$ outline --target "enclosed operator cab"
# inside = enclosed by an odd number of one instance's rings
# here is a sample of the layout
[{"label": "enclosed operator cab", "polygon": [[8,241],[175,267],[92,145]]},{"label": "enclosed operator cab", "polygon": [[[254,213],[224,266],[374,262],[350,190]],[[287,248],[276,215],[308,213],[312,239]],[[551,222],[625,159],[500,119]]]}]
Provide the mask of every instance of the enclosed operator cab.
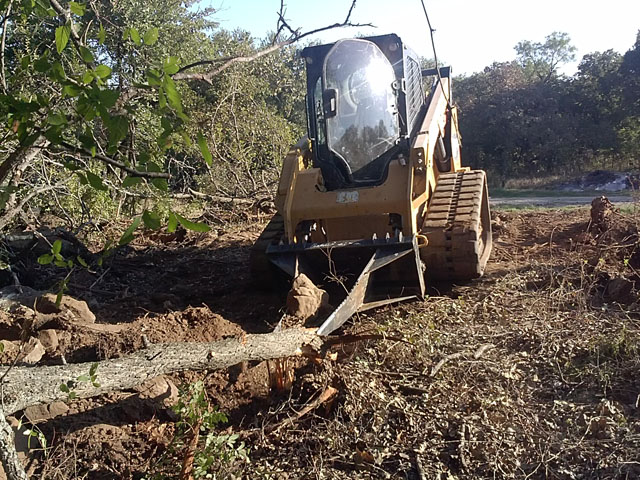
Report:
[{"label": "enclosed operator cab", "polygon": [[307,47],[301,52],[307,66],[307,110],[309,137],[312,142],[313,164],[321,169],[327,190],[382,184],[386,174],[390,160],[399,156],[408,157],[411,138],[417,127],[417,121],[424,112],[426,96],[424,92],[421,71],[417,58],[396,35],[385,35],[363,39],[345,39],[330,45]]}]

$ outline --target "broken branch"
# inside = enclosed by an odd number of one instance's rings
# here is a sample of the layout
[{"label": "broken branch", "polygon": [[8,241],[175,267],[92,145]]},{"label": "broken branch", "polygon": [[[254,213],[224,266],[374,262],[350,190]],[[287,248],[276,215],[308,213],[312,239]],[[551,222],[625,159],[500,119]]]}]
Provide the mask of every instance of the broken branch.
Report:
[{"label": "broken branch", "polygon": [[[279,16],[279,22],[278,33],[285,28],[292,34],[286,39],[279,42],[275,42],[271,45],[251,55],[245,56],[235,56],[223,57],[216,59],[203,60],[189,64],[181,68],[173,77],[174,80],[199,80],[211,83],[213,78],[235,64],[251,62],[261,57],[272,53],[312,35],[333,29],[347,27],[373,27],[374,25],[370,23],[352,23],[350,20],[357,1],[353,0],[344,21],[340,23],[336,23],[301,33],[291,27],[285,20],[283,16],[283,9],[282,4]],[[215,65],[222,64],[208,72],[198,73],[187,73],[187,70],[204,65]]]},{"label": "broken branch", "polygon": [[163,172],[142,172],[129,167],[123,163],[106,156],[98,153],[94,155],[90,152],[65,142],[61,142],[60,145],[66,150],[85,155],[99,160],[126,172],[135,177],[154,178],[170,178],[170,174]]}]

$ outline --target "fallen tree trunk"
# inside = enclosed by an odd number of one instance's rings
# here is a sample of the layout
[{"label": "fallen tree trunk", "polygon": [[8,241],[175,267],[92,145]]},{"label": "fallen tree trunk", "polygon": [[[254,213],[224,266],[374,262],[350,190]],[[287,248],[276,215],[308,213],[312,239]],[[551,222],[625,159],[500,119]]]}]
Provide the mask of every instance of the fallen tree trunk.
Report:
[{"label": "fallen tree trunk", "polygon": [[2,384],[4,414],[9,415],[29,406],[67,400],[69,395],[59,387],[73,381],[72,389],[78,397],[90,397],[113,391],[133,388],[154,377],[186,370],[209,370],[224,369],[244,361],[259,361],[301,355],[306,352],[320,350],[326,339],[317,335],[315,329],[288,329],[266,334],[250,334],[209,343],[179,343],[155,344],[124,357],[99,362],[96,370],[98,387],[87,381],[78,381],[79,377],[88,376],[93,363],[84,363],[53,366],[27,367],[15,367],[7,373]]}]

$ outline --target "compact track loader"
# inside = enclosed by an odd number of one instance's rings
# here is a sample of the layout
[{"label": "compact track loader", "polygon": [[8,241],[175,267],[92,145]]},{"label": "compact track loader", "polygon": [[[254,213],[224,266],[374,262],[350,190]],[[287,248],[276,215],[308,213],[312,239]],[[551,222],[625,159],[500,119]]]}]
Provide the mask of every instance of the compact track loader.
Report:
[{"label": "compact track loader", "polygon": [[393,302],[424,297],[426,280],[435,279],[452,281],[473,279],[482,275],[492,247],[486,172],[461,166],[457,111],[451,100],[450,68],[421,70],[417,56],[394,34],[357,39],[347,39],[331,44],[308,47],[301,52],[306,63],[308,136],[291,149],[284,161],[276,198],[277,212],[252,248],[251,259],[252,276],[258,283],[271,284],[277,274],[295,278],[300,272],[325,288],[339,283],[347,297],[319,327],[318,334],[328,334],[339,328],[353,313]]}]

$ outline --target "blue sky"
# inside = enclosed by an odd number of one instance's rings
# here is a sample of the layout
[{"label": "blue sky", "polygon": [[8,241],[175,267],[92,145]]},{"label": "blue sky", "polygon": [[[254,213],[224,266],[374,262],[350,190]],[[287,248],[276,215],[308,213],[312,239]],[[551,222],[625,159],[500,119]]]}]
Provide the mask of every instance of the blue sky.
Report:
[{"label": "blue sky", "polygon": [[[438,56],[453,66],[454,73],[472,73],[495,61],[505,61],[515,58],[514,45],[521,40],[543,41],[545,36],[554,31],[568,32],[577,50],[577,61],[586,53],[613,49],[623,53],[633,46],[640,24],[640,0],[424,0],[435,32]],[[359,34],[375,34],[396,33],[419,54],[432,57],[428,29],[419,0],[358,0],[352,18],[353,22],[375,24],[377,29],[365,28],[338,29],[325,33],[317,39],[324,43]],[[259,37],[275,29],[280,0],[203,0],[201,6],[211,6],[218,9],[214,17],[222,27],[229,29],[240,27]],[[288,0],[286,4],[286,18],[293,27],[309,30],[344,20],[351,0]],[[578,61],[562,69],[568,74],[575,73]]]}]

